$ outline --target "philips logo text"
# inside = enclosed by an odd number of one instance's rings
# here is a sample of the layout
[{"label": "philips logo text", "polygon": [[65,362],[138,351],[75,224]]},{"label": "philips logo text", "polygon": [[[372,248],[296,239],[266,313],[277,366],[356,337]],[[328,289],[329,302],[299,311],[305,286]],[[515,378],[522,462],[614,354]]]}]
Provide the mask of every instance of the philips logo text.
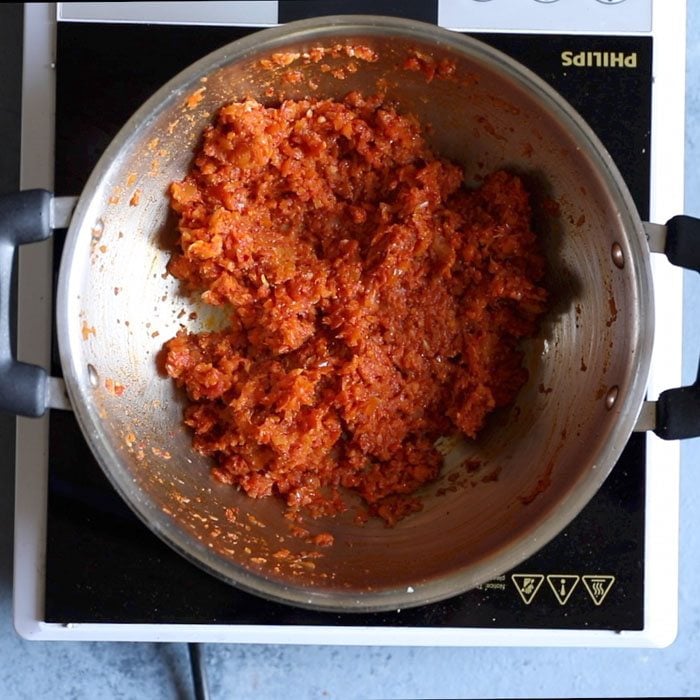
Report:
[{"label": "philips logo text", "polygon": [[571,66],[578,67],[623,68],[637,68],[637,52],[630,53],[609,51],[582,51],[578,52],[568,51],[561,52],[561,64],[565,67]]}]

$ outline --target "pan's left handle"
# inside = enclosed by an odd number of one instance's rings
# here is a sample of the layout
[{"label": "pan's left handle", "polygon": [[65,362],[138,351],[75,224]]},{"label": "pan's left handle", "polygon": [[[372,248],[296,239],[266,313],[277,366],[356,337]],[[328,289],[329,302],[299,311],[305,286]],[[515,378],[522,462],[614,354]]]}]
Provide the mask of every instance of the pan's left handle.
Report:
[{"label": "pan's left handle", "polygon": [[[653,425],[647,425],[661,438],[671,440],[700,437],[700,361],[695,382],[687,386],[667,390],[661,393],[656,402],[647,402],[643,410],[642,419],[646,413]],[[650,248],[654,252],[664,253],[672,264],[691,270],[700,272],[700,219],[683,215],[672,217],[665,225],[644,224]]]},{"label": "pan's left handle", "polygon": [[49,377],[45,369],[39,366],[19,361],[14,357],[11,340],[11,280],[18,246],[45,240],[51,236],[53,228],[63,227],[57,218],[69,220],[75,201],[71,198],[54,198],[50,192],[36,189],[18,192],[0,196],[0,411],[26,416],[37,417],[43,415],[47,407],[53,403],[52,394],[56,394],[60,380]]}]

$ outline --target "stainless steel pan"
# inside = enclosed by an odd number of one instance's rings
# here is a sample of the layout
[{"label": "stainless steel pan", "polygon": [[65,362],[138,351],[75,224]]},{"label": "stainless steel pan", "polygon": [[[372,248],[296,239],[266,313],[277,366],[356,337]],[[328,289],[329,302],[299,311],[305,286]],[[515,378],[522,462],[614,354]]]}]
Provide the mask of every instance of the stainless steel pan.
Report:
[{"label": "stainless steel pan", "polygon": [[[663,437],[679,437],[699,431],[698,412],[678,417],[677,402],[698,403],[695,386],[666,394],[658,406],[643,401],[655,329],[648,236],[621,177],[607,152],[579,115],[542,81],[511,59],[477,41],[428,25],[398,19],[354,16],[303,21],[253,34],[205,57],[165,85],[127,123],[99,161],[75,207],[61,265],[56,320],[65,387],[85,437],[113,486],[150,528],[189,560],[236,586],[272,599],[312,608],[348,611],[391,609],[417,605],[451,596],[506,572],[540,548],[570,522],[605,481],[643,411]],[[180,295],[177,282],[165,274],[173,232],[166,193],[170,181],[183,178],[202,130],[220,104],[250,95],[265,101],[270,92],[298,98],[310,93],[320,96],[341,96],[353,88],[372,93],[381,79],[391,99],[432,126],[432,142],[438,153],[463,163],[470,179],[503,166],[521,173],[533,189],[537,223],[546,241],[552,307],[539,336],[525,347],[530,378],[513,408],[494,417],[478,441],[450,443],[441,481],[424,489],[424,509],[390,528],[374,520],[359,528],[349,515],[307,524],[312,532],[332,532],[335,546],[319,550],[291,534],[280,503],[273,499],[252,500],[210,478],[208,461],[191,450],[189,433],[182,425],[183,398],[156,369],[161,346],[195,310],[205,328],[212,315]],[[51,210],[59,216],[63,202],[33,191],[13,200],[0,204],[2,271],[9,270],[14,245],[49,233]],[[2,366],[2,408],[28,414],[43,413],[49,382],[41,370],[15,364],[5,346]],[[347,57],[313,63],[302,60],[309,48],[335,46],[369,45],[378,55],[377,62],[355,61],[359,69],[341,81],[320,67],[347,65]],[[456,62],[456,79],[433,79],[401,68],[404,58],[414,52]],[[686,219],[671,221],[670,246],[683,259]],[[290,67],[262,68],[260,61],[282,51],[302,56]],[[481,472],[467,473],[462,465],[466,456],[482,462]],[[299,85],[284,80],[290,68],[303,72]],[[667,228],[650,228],[663,250]],[[7,291],[0,290],[5,317]]]}]

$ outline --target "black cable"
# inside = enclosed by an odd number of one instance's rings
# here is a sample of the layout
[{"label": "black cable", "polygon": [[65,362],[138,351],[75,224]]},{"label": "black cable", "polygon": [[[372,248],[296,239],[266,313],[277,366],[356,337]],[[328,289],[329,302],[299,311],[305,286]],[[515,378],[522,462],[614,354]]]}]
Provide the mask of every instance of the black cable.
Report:
[{"label": "black cable", "polygon": [[194,696],[196,700],[210,700],[206,668],[203,657],[202,650],[202,645],[198,643],[188,643],[188,649],[193,680]]}]

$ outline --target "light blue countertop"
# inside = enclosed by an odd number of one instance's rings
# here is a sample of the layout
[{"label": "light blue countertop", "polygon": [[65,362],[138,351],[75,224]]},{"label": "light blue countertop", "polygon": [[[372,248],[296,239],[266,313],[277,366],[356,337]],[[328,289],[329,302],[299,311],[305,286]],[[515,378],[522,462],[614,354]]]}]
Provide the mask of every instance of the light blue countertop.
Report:
[{"label": "light blue countertop", "polygon": [[[682,445],[679,619],[678,639],[667,649],[620,650],[616,649],[335,647],[253,645],[205,645],[204,650],[213,698],[291,698],[564,697],[700,696],[700,443],[693,439]],[[5,468],[0,469],[0,698],[185,698],[192,697],[187,647],[183,644],[129,643],[26,642],[17,636],[13,628],[11,611],[12,477]],[[686,124],[686,213],[700,217],[700,3],[689,0]],[[684,374],[687,381],[695,376],[700,339],[693,312],[700,307],[700,281],[686,272],[684,339]],[[11,445],[0,442],[0,465],[9,465]]]}]

